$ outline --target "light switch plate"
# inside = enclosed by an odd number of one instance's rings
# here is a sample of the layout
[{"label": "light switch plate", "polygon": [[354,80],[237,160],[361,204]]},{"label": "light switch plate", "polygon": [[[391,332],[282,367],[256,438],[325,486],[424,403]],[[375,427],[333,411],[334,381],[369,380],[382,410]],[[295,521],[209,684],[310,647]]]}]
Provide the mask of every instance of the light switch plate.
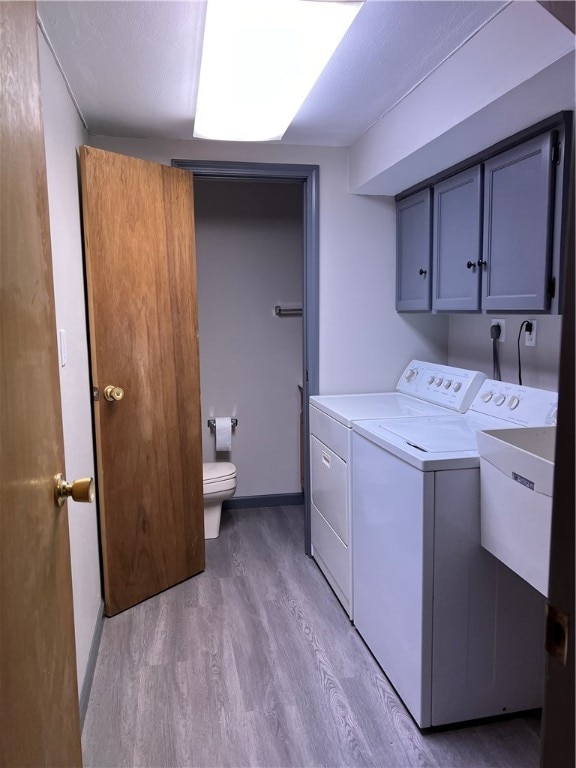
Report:
[{"label": "light switch plate", "polygon": [[67,362],[67,348],[66,331],[63,329],[59,329],[58,334],[58,346],[60,367],[66,366]]}]

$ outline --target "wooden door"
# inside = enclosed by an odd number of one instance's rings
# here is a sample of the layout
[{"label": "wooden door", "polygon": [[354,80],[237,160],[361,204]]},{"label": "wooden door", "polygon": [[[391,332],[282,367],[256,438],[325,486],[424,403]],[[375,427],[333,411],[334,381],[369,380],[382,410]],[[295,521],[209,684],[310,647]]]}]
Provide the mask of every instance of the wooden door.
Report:
[{"label": "wooden door", "polygon": [[0,11],[0,285],[0,766],[81,766],[80,734],[67,510],[54,504],[54,475],[65,470],[59,386],[42,115],[40,105],[35,3],[1,2]]},{"label": "wooden door", "polygon": [[[82,147],[80,152],[90,334],[92,381],[100,396],[94,403],[106,615],[113,615],[197,573],[204,569],[204,534],[196,280],[192,173],[88,147]],[[122,400],[105,400],[105,388],[112,385],[125,391]]]}]

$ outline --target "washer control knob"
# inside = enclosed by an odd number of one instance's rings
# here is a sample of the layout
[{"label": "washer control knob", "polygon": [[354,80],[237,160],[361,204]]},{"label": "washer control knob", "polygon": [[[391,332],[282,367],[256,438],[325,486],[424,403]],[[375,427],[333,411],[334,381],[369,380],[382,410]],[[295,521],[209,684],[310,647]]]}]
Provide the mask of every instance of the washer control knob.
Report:
[{"label": "washer control knob", "polygon": [[415,369],[411,368],[406,372],[405,377],[406,381],[411,382],[415,377],[417,372]]},{"label": "washer control knob", "polygon": [[504,403],[506,399],[505,395],[501,394],[497,396],[496,395],[494,402],[496,406],[500,406]]},{"label": "washer control knob", "polygon": [[443,380],[443,378],[442,377],[438,377],[435,381],[435,385],[438,387],[442,384]]},{"label": "washer control knob", "polygon": [[461,389],[462,383],[457,381],[457,382],[454,383],[453,388],[454,391],[457,392]]},{"label": "washer control knob", "polygon": [[490,391],[486,391],[482,396],[481,399],[486,403],[490,402],[493,397],[494,392]]},{"label": "washer control knob", "polygon": [[508,401],[508,406],[510,410],[513,410],[517,408],[520,402],[520,399],[516,396],[511,396]]},{"label": "washer control knob", "polygon": [[429,376],[427,380],[427,383],[430,385],[434,383],[434,376]]},{"label": "washer control knob", "polygon": [[452,383],[452,381],[450,380],[445,380],[443,384],[444,388],[449,389]]}]

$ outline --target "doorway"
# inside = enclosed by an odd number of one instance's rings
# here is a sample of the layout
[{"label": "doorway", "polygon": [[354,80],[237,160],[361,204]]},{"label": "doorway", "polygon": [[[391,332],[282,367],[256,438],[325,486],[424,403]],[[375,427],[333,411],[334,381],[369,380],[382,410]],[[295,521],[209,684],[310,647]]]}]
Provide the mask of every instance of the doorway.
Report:
[{"label": "doorway", "polygon": [[[193,172],[196,181],[200,183],[207,181],[243,182],[242,187],[247,190],[246,184],[257,182],[267,184],[282,183],[300,186],[302,210],[302,355],[301,382],[303,390],[303,403],[307,404],[309,395],[318,393],[319,322],[318,317],[318,196],[319,174],[318,166],[279,164],[206,162],[183,160],[173,160],[171,165]],[[307,408],[303,407],[303,450],[305,521],[305,552],[310,555],[310,537],[308,417]],[[255,401],[257,401],[258,386],[266,386],[255,376]],[[293,319],[270,316],[270,320],[282,323]],[[294,381],[294,391],[296,394],[298,381]],[[203,417],[203,432],[206,425]],[[238,431],[243,426],[239,422]],[[270,306],[270,313],[275,308]]]}]

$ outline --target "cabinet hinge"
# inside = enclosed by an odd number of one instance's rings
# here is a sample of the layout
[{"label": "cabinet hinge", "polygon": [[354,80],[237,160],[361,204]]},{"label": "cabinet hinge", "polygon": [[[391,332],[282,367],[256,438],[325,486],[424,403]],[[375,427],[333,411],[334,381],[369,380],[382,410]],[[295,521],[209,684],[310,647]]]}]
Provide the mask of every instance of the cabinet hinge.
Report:
[{"label": "cabinet hinge", "polygon": [[561,155],[561,143],[559,142],[552,147],[551,162],[558,164],[560,163]]},{"label": "cabinet hinge", "polygon": [[548,282],[548,294],[549,298],[554,298],[555,294],[556,284],[556,279],[555,277],[551,277]]},{"label": "cabinet hinge", "polygon": [[98,387],[93,387],[92,392],[93,400],[95,401],[99,401],[99,391]]}]

